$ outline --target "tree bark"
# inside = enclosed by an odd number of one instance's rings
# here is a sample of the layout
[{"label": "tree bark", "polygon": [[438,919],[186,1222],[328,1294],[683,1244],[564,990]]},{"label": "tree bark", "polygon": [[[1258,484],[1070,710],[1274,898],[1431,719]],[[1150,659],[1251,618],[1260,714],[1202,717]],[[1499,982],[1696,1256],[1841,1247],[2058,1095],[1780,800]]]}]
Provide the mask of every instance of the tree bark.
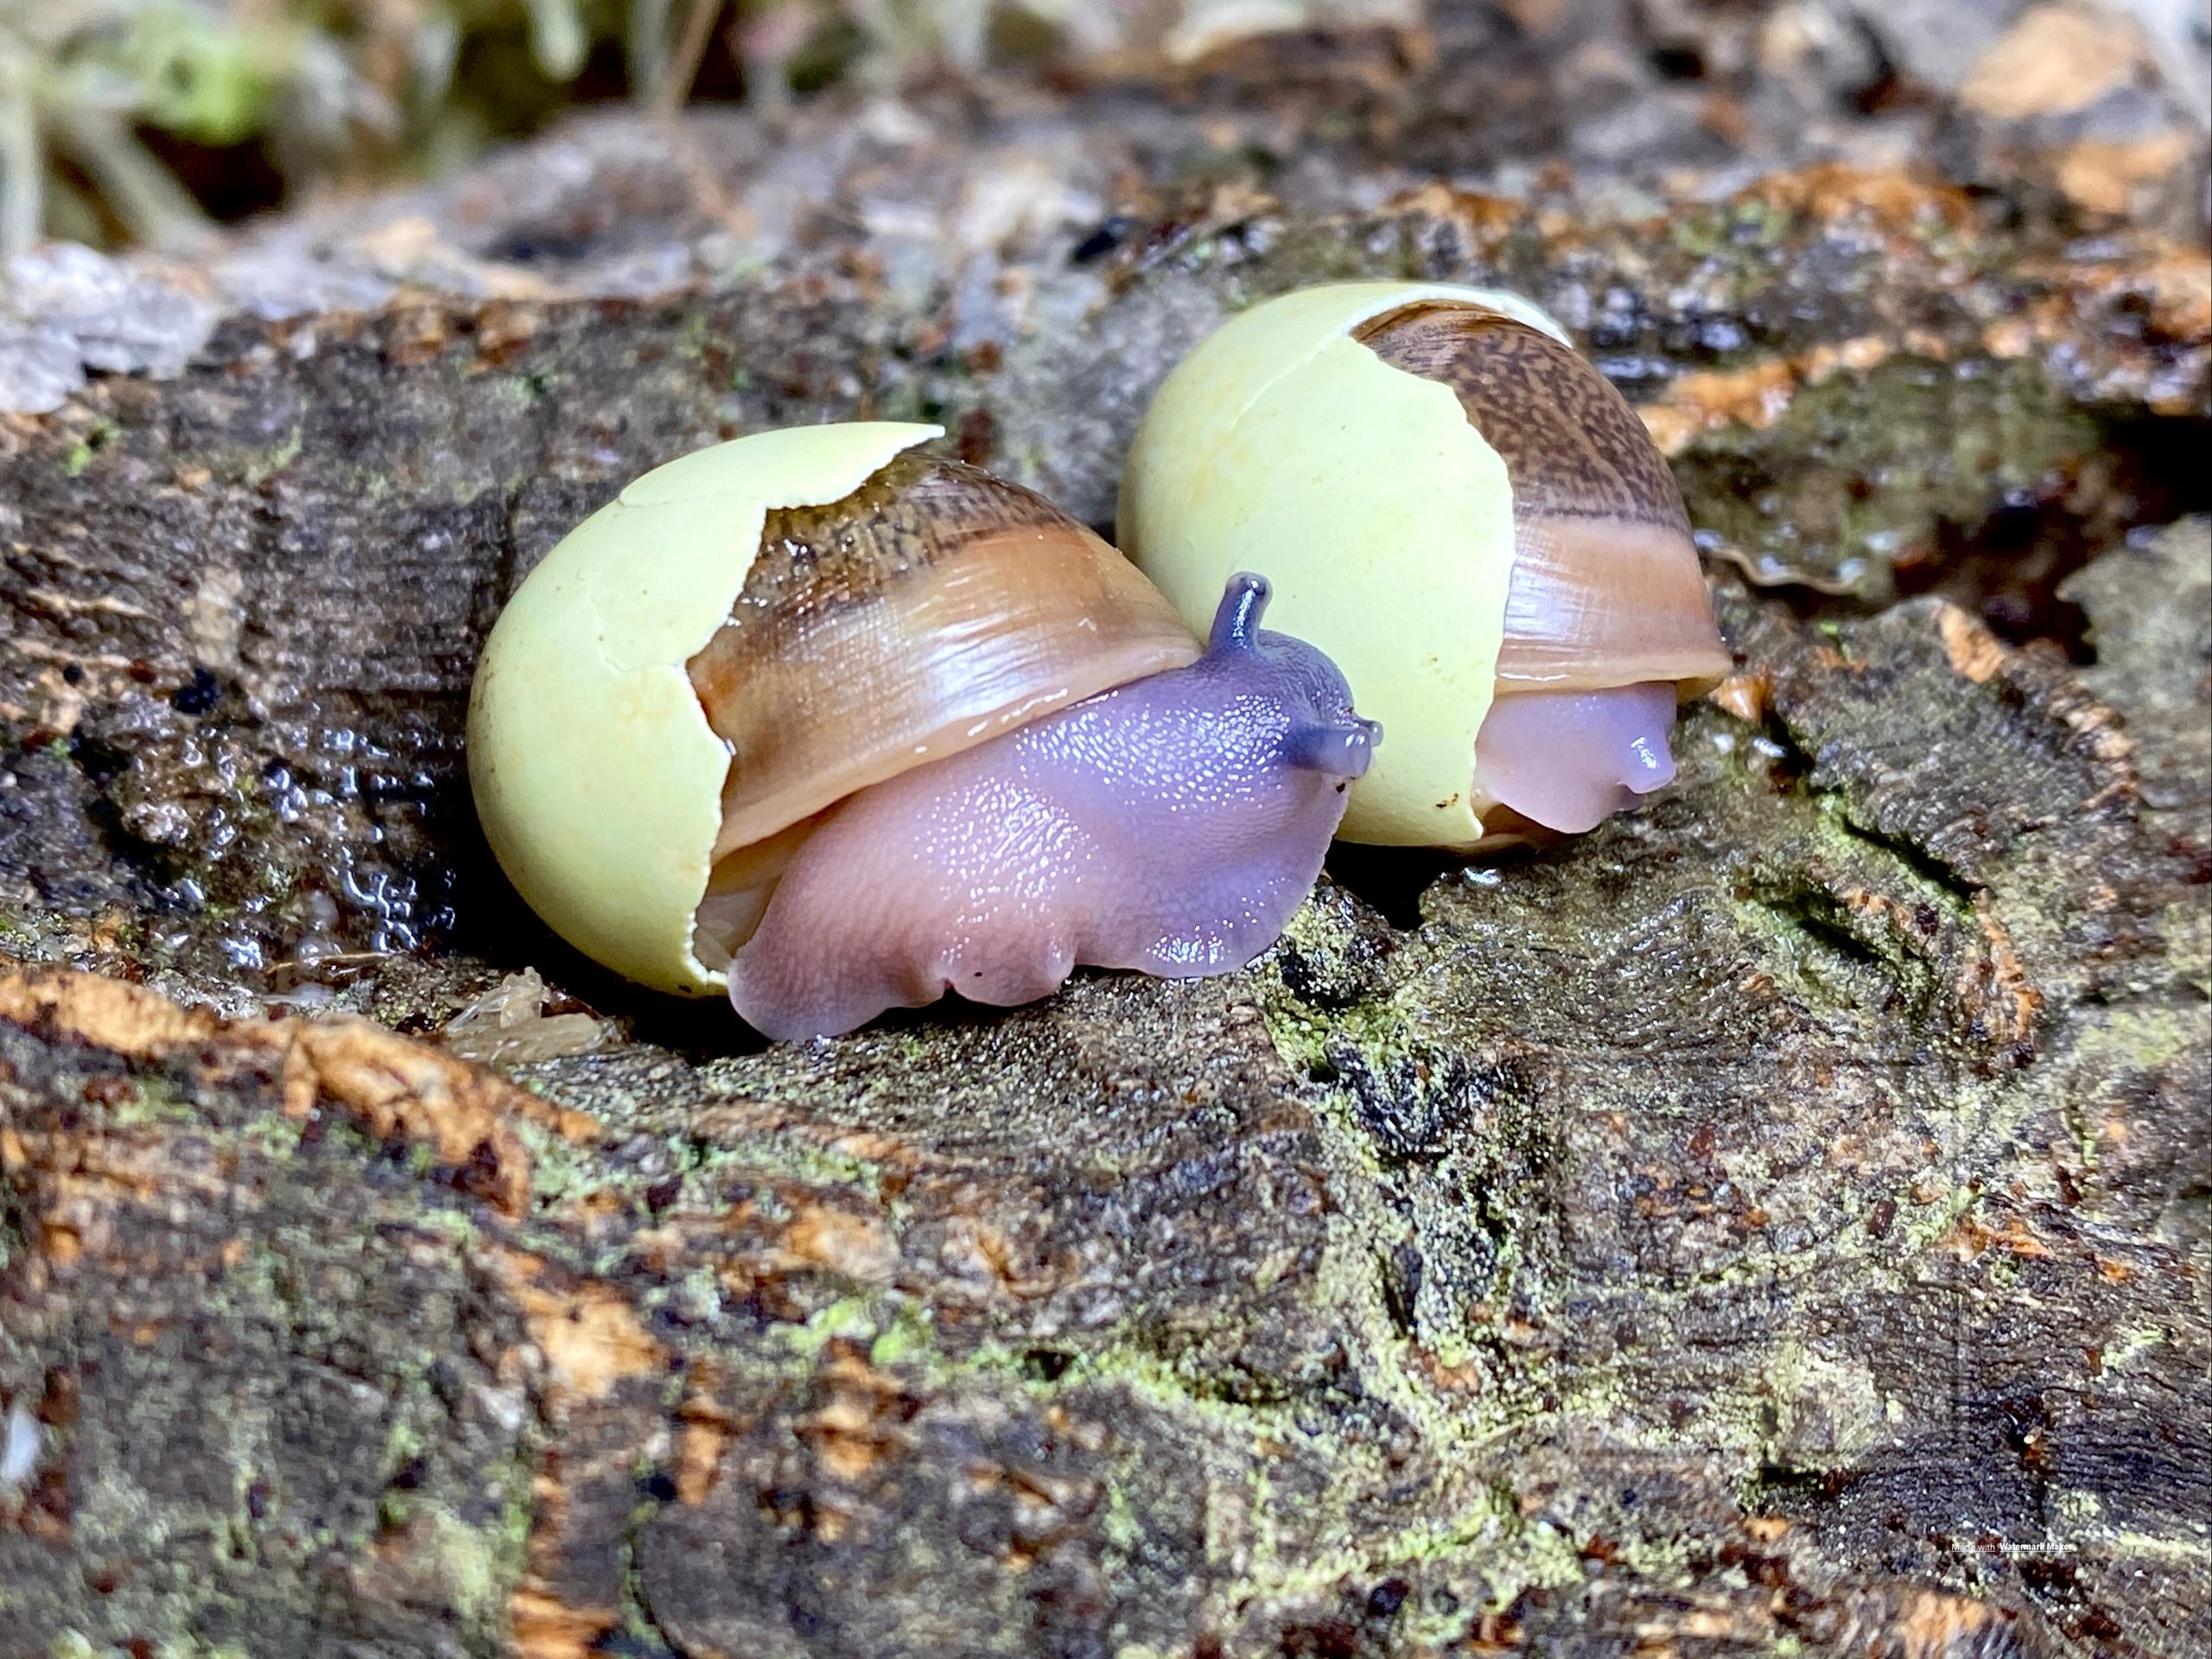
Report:
[{"label": "tree bark", "polygon": [[[838,230],[760,275],[666,298],[398,296],[366,313],[229,320],[174,378],[108,378],[5,432],[0,721],[0,1579],[5,1653],[632,1656],[1699,1654],[2173,1655],[2212,1650],[2212,1329],[2207,1313],[2212,760],[2202,436],[2211,327],[2202,247],[2126,222],[2088,246],[2031,181],[1982,199],[1916,175],[1820,166],[1626,216],[1596,188],[1514,203],[1431,188],[1350,214],[1152,178],[1120,226],[1013,238],[978,302],[948,269],[903,288],[884,232]],[[1179,352],[1249,297],[1325,277],[1395,273],[1513,284],[1552,305],[1646,411],[1711,538],[1717,602],[1740,670],[1681,730],[1681,781],[1640,814],[1488,872],[1407,854],[1343,854],[1280,948],[1245,973],[1187,984],[1093,974],[1029,1009],[924,1011],[830,1043],[761,1046],[720,1009],[663,1007],[567,954],[507,893],[476,837],[458,753],[474,652],[522,573],[629,477],[684,449],[763,424],[860,416],[941,418],[961,449],[1103,521],[1135,414]],[[1033,130],[973,111],[902,162],[918,193]],[[446,1029],[471,1001],[527,968],[581,1020]],[[524,230],[483,203],[439,228],[486,261]],[[1111,150],[1120,108],[1103,92],[1053,118]]]}]

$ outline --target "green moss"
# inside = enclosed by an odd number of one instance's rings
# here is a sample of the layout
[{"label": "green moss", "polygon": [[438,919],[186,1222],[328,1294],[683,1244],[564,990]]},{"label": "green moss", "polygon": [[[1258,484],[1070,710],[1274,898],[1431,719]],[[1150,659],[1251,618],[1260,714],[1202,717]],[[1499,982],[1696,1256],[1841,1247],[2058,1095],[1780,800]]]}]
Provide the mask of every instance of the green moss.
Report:
[{"label": "green moss", "polygon": [[1916,1205],[1908,1211],[1904,1225],[1895,1236],[1897,1259],[1904,1262],[1923,1254],[1954,1230],[1961,1218],[1979,1205],[1981,1197],[1979,1189],[1969,1184],[1953,1186],[1928,1205]]},{"label": "green moss", "polygon": [[243,470],[243,479],[247,487],[257,490],[270,480],[289,467],[300,455],[303,445],[304,429],[302,423],[295,423],[282,440],[264,453],[247,461]]},{"label": "green moss", "polygon": [[404,1408],[395,1413],[389,1427],[383,1455],[383,1471],[386,1480],[399,1472],[408,1462],[425,1450],[421,1434]]},{"label": "green moss", "polygon": [[873,1336],[876,1330],[875,1298],[872,1294],[845,1297],[817,1311],[803,1324],[785,1324],[772,1327],[772,1334],[789,1351],[812,1356],[833,1339],[842,1338],[858,1338]]},{"label": "green moss", "polygon": [[257,1116],[240,1127],[237,1133],[249,1146],[264,1155],[276,1158],[289,1156],[296,1151],[306,1125],[276,1110]]},{"label": "green moss", "polygon": [[685,1170],[715,1174],[735,1169],[754,1170],[811,1186],[854,1186],[873,1198],[881,1198],[884,1172],[879,1166],[795,1135],[748,1133],[726,1142],[689,1141],[684,1147]]},{"label": "green moss", "polygon": [[2103,1354],[2104,1367],[2108,1372],[2130,1365],[2149,1351],[2171,1341],[2171,1332],[2159,1325],[2136,1325],[2117,1329],[2105,1344]]},{"label": "green moss", "polygon": [[1966,365],[1900,356],[1863,373],[1840,373],[1800,389],[1780,419],[1764,430],[1734,424],[1699,436],[1676,460],[1676,472],[1696,521],[1746,558],[1755,570],[1777,580],[1802,575],[1877,601],[1890,595],[1891,563],[1909,551],[1925,556],[1936,551],[1948,526],[1972,529],[2001,507],[2009,492],[2031,492],[2098,453],[2104,444],[2096,421],[2034,359]]},{"label": "green moss", "polygon": [[102,416],[92,420],[83,437],[65,452],[62,461],[62,470],[67,477],[75,480],[86,472],[97,454],[118,435],[121,429],[111,419]]},{"label": "green moss", "polygon": [[193,1121],[199,1116],[198,1108],[182,1095],[174,1079],[149,1075],[130,1078],[131,1089],[126,1096],[106,1109],[108,1121],[118,1129],[132,1129]]},{"label": "green moss", "polygon": [[455,1605],[468,1624],[489,1632],[505,1620],[508,1592],[521,1567],[521,1544],[509,1540],[503,1529],[486,1529],[469,1526],[440,1508],[427,1513],[435,1541],[428,1553],[439,1562],[454,1592]]},{"label": "green moss", "polygon": [[535,1515],[528,1462],[519,1459],[510,1468],[498,1527],[499,1558],[518,1565],[526,1549]]},{"label": "green moss", "polygon": [[1110,1478],[1106,1481],[1100,1522],[1101,1532],[1109,1548],[1127,1554],[1135,1548],[1144,1535],[1144,1527],[1122,1482]]},{"label": "green moss", "polygon": [[1668,222],[1668,240],[1676,248],[1696,257],[1720,261],[1781,245],[1788,237],[1796,222],[1794,215],[1777,204],[1756,197],[1748,197],[1709,208],[1672,213]]},{"label": "green moss", "polygon": [[932,1338],[929,1313],[923,1305],[904,1297],[894,1298],[888,1323],[881,1325],[870,1348],[870,1363],[880,1368],[898,1364],[930,1351]]},{"label": "green moss", "polygon": [[417,1219],[417,1224],[444,1240],[448,1245],[456,1249],[465,1249],[481,1238],[481,1230],[475,1217],[466,1210],[456,1207],[433,1206],[425,1208]]}]

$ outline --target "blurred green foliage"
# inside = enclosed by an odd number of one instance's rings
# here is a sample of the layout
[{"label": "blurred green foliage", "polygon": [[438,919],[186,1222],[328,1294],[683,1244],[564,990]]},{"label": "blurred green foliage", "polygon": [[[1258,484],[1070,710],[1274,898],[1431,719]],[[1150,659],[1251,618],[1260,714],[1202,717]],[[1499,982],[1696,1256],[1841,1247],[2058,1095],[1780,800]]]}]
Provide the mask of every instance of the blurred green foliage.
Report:
[{"label": "blurred green foliage", "polygon": [[[668,0],[0,0],[0,249],[20,249],[42,232],[98,242],[187,246],[207,229],[202,200],[261,206],[301,184],[419,169],[450,160],[490,137],[527,127],[557,105],[598,45],[630,48],[628,68],[661,69]],[[648,42],[634,26],[641,16],[663,24]]]},{"label": "blurred green foliage", "polygon": [[[772,18],[767,42],[803,44],[841,9],[835,0],[784,0],[780,5],[725,0],[0,0],[0,252],[21,249],[42,232],[94,242],[188,247],[208,229],[207,200],[224,207],[264,206],[304,185],[434,171],[498,137],[528,130],[573,97],[652,96],[675,72],[688,78],[710,45],[730,52]],[[931,0],[954,10],[969,0]]]},{"label": "blurred green foliage", "polygon": [[0,256],[52,234],[93,243],[187,250],[221,219],[293,199],[304,188],[433,173],[499,138],[528,131],[570,101],[622,97],[672,106],[695,91],[770,103],[853,73],[892,78],[929,59],[972,72],[994,63],[1059,54],[1101,65],[1155,54],[1193,58],[1230,38],[1338,19],[1399,20],[1419,10],[1420,0],[0,0]]}]

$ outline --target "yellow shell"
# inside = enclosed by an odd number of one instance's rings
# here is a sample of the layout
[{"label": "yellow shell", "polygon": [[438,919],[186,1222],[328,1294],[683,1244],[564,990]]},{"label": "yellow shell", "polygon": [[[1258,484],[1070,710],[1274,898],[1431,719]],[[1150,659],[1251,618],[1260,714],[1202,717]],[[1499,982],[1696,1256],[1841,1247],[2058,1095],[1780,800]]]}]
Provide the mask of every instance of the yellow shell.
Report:
[{"label": "yellow shell", "polygon": [[[1558,324],[1519,296],[1452,285],[1395,282],[1330,285],[1298,291],[1253,308],[1201,342],[1170,374],[1147,411],[1128,461],[1116,525],[1122,544],[1188,620],[1204,616],[1234,570],[1263,570],[1276,588],[1272,624],[1327,652],[1386,734],[1372,767],[1354,788],[1340,836],[1351,841],[1471,849],[1484,838],[1474,771],[1475,741],[1502,679],[1512,685],[1602,685],[1654,677],[1693,685],[1725,670],[1677,494],[1624,404],[1573,352]],[[1627,525],[1633,557],[1580,542],[1571,513],[1586,504],[1548,498],[1600,474],[1611,487],[1663,493],[1673,524]],[[1552,384],[1597,411],[1630,481],[1598,454],[1550,467],[1545,450],[1580,439],[1554,410],[1535,436],[1482,429],[1510,407],[1546,414]],[[1607,631],[1608,615],[1656,607],[1663,613],[1650,648],[1623,651],[1620,679],[1577,658],[1577,634]],[[1433,309],[1491,329],[1506,346],[1486,346],[1480,385],[1452,377],[1451,331],[1398,325]],[[1517,558],[1528,582],[1508,611]],[[1438,358],[1434,378],[1385,359],[1421,367]]]},{"label": "yellow shell", "polygon": [[687,455],[640,477],[557,545],[518,588],[491,632],[472,690],[467,749],[479,817],[501,867],[530,906],[575,946],[627,977],[664,990],[705,995],[723,987],[692,951],[692,921],[709,878],[729,749],[710,728],[684,669],[727,620],[757,550],[762,522],[771,506],[826,504],[849,493],[903,449],[942,435],[931,425],[861,423],[765,433]]}]

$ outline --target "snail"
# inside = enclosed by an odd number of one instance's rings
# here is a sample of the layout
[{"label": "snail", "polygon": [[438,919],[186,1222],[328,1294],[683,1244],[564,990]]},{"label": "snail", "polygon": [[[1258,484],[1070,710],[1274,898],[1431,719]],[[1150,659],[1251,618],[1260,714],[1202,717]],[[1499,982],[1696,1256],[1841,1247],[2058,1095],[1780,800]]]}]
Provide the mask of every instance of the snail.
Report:
[{"label": "snail", "polygon": [[970,1001],[1009,1005],[1050,994],[1079,962],[1183,977],[1234,970],[1265,950],[1311,888],[1348,796],[1380,736],[1321,652],[1259,626],[1268,588],[1257,576],[1225,575],[1203,647],[1141,575],[1103,541],[1028,490],[914,449],[940,428],[874,422],[763,432],[684,456],[641,477],[566,537],[518,588],[488,638],[470,696],[470,779],[488,843],[519,893],[570,944],[638,982],[684,995],[726,990],[740,1014],[772,1039],[835,1034],[955,989]]},{"label": "snail", "polygon": [[1347,840],[1472,850],[1586,830],[1674,775],[1669,741],[1678,706],[1729,672],[1681,496],[1663,459],[1628,404],[1541,310],[1515,295],[1440,284],[1376,282],[1313,287],[1260,304],[1205,339],[1169,373],[1142,417],[1123,479],[1116,530],[1122,546],[1187,618],[1204,613],[1226,573],[1263,559],[1277,588],[1277,619],[1334,659],[1391,741],[1352,793],[1340,834]]}]

